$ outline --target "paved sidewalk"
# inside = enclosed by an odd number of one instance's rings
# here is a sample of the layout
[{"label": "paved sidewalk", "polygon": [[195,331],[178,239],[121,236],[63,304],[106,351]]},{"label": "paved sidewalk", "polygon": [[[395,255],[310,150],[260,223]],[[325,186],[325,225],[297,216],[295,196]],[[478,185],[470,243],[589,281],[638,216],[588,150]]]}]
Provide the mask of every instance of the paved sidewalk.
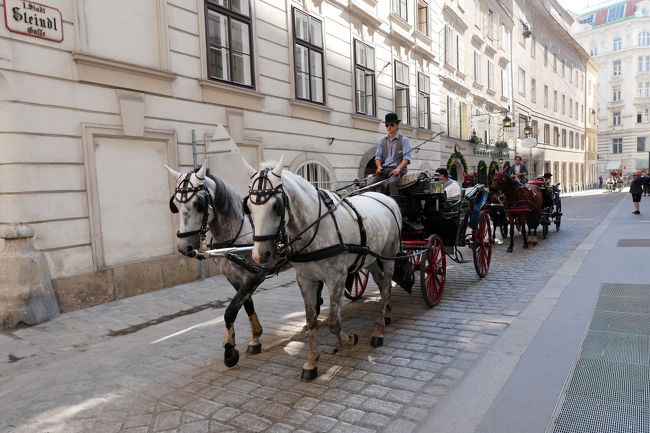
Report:
[{"label": "paved sidewalk", "polygon": [[[650,200],[641,201],[641,215],[633,215],[631,197],[628,193],[620,194],[620,202],[607,214],[603,214],[601,223],[577,247],[568,259],[473,369],[444,401],[435,407],[420,431],[442,433],[506,433],[572,431],[589,431],[595,433],[607,431],[624,431],[634,433],[646,433],[650,420],[650,413],[647,405],[650,383],[647,378],[639,386],[633,377],[615,377],[615,371],[589,371],[581,380],[596,384],[586,398],[587,406],[563,408],[569,412],[582,409],[580,416],[585,420],[575,425],[573,430],[554,430],[556,420],[566,396],[567,382],[571,377],[592,317],[601,286],[608,283],[635,284],[643,285],[650,296],[650,267],[648,263],[650,240]],[[641,368],[650,369],[649,336],[650,316],[646,310],[645,314],[627,315],[628,323],[616,323],[618,329],[640,326],[646,329],[641,331],[642,346],[630,350],[640,351]],[[596,431],[583,426],[587,419],[611,411],[629,410],[628,399],[645,401],[645,407],[635,420],[633,416],[622,420],[611,417],[597,420],[599,426]],[[618,248],[620,239],[630,239],[647,244],[643,247]],[[627,338],[622,334],[613,334],[615,338]],[[616,357],[625,359],[627,355],[620,353]],[[591,415],[586,409],[596,410]]]},{"label": "paved sidewalk", "polygon": [[[570,273],[582,253],[574,248],[594,244],[593,228],[599,227],[602,209],[611,209],[619,196],[567,197],[561,231],[527,250],[521,249],[521,237],[516,238],[515,254],[505,253],[505,245],[494,246],[491,272],[484,280],[476,277],[468,250],[464,252],[470,263],[456,264],[448,260],[447,285],[441,304],[432,310],[424,305],[417,288],[411,296],[396,288],[393,300],[393,323],[387,329],[384,347],[373,349],[367,344],[376,312],[376,291],[372,289],[361,301],[345,303],[343,326],[360,334],[360,343],[352,348],[339,348],[325,326],[318,332],[322,350],[317,381],[308,384],[297,380],[306,355],[306,339],[303,333],[304,307],[291,270],[266,281],[253,297],[264,330],[262,354],[254,356],[243,355],[250,333],[243,310],[236,324],[238,347],[243,356],[237,368],[227,369],[223,364],[223,310],[234,292],[222,277],[182,285],[62,315],[49,322],[29,328],[0,333],[0,433],[109,432],[259,432],[411,432],[423,427],[431,418],[438,432],[444,420],[437,409],[455,400],[462,420],[481,414],[476,423],[487,422],[488,409],[497,411],[497,393],[516,371],[516,361],[508,372],[498,365],[484,377],[500,377],[502,382],[484,389],[491,398],[474,406],[471,399],[460,401],[454,397],[482,371],[495,352],[510,354],[514,347],[523,354],[539,324],[530,319],[531,312],[546,311],[549,290],[558,292],[566,277],[556,272]],[[470,433],[471,429],[450,430]]]}]

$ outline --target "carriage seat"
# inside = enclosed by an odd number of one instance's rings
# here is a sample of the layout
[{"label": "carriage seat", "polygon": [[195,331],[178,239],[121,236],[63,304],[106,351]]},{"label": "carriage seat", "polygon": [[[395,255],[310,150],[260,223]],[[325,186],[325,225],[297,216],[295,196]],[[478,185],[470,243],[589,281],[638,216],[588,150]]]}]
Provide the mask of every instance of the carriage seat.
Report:
[{"label": "carriage seat", "polygon": [[398,189],[404,189],[414,185],[421,179],[428,178],[427,174],[423,171],[419,170],[411,170],[404,174],[398,183]]}]

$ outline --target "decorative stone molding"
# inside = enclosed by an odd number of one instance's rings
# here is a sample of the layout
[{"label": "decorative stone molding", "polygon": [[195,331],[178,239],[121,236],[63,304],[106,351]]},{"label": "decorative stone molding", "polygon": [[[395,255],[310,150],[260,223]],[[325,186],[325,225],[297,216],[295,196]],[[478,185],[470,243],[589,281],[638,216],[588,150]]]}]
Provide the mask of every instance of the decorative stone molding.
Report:
[{"label": "decorative stone molding", "polygon": [[55,317],[59,312],[59,307],[52,288],[49,270],[43,254],[34,248],[32,240],[35,231],[27,225],[1,225],[0,230],[0,238],[4,239],[4,250],[0,252],[0,317],[0,328],[14,328],[21,325],[34,325]]}]

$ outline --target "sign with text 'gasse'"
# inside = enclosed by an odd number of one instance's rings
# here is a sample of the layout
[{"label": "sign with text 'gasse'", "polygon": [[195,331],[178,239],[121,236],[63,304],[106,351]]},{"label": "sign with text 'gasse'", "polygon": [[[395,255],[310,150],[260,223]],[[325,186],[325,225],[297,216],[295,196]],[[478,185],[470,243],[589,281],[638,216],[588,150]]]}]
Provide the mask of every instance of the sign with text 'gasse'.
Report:
[{"label": "sign with text 'gasse'", "polygon": [[4,0],[4,6],[5,24],[9,31],[22,34],[58,42],[63,41],[63,20],[61,12],[56,8],[31,1],[23,0]]}]

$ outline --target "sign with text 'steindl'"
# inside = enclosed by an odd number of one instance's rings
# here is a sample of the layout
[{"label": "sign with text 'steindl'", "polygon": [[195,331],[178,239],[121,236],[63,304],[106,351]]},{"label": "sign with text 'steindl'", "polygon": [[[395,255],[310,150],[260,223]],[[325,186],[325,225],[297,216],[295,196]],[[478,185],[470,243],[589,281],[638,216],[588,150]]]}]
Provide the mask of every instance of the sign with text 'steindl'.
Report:
[{"label": "sign with text 'steindl'", "polygon": [[61,12],[56,8],[32,1],[22,0],[4,0],[4,7],[5,25],[9,31],[22,34],[57,42],[63,41],[63,20]]}]

